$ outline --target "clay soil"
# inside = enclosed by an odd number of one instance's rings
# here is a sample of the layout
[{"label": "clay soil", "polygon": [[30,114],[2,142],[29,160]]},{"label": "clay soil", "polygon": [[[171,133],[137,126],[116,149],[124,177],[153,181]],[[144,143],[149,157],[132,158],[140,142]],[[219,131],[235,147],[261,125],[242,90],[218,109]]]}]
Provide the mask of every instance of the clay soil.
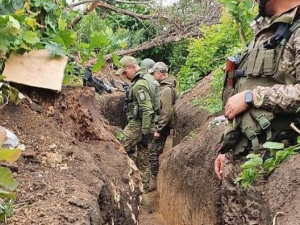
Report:
[{"label": "clay soil", "polygon": [[50,96],[41,94],[35,91],[28,94],[39,104],[42,112],[34,112],[26,102],[19,105],[7,105],[1,111],[1,125],[14,132],[26,147],[21,157],[14,165],[14,176],[19,183],[17,200],[16,199],[14,216],[8,219],[7,223],[15,225],[43,224],[47,225],[76,224],[120,224],[135,224],[137,217],[141,191],[141,182],[139,172],[133,163],[127,156],[122,147],[113,134],[113,129],[104,122],[100,114],[100,110],[95,99],[95,94],[90,88],[65,88],[61,94]]}]

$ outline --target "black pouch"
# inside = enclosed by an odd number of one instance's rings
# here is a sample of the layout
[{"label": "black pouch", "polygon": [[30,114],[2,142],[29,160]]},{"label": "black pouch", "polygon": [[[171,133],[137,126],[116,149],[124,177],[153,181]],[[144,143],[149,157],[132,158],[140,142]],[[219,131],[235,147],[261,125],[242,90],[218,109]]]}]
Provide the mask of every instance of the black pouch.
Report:
[{"label": "black pouch", "polygon": [[240,140],[242,135],[240,131],[240,130],[233,128],[230,124],[225,131],[223,133],[220,138],[218,148],[217,146],[217,151],[218,149],[219,153],[224,154],[228,152],[234,148]]},{"label": "black pouch", "polygon": [[296,132],[292,130],[284,130],[286,131],[281,131],[277,133],[273,141],[275,142],[279,142],[284,144],[284,148],[285,147],[293,146],[297,144],[297,136],[298,136]]}]

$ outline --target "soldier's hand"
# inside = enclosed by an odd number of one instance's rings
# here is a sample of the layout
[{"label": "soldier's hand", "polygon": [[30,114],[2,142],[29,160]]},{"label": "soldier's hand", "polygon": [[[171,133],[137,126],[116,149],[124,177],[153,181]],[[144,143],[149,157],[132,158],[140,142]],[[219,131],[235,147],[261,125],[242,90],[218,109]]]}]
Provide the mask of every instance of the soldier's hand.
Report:
[{"label": "soldier's hand", "polygon": [[142,134],[141,144],[143,147],[147,147],[148,145],[149,138],[148,134]]},{"label": "soldier's hand", "polygon": [[214,165],[214,169],[217,176],[221,181],[223,178],[223,173],[225,162],[225,154],[219,154],[215,161]]},{"label": "soldier's hand", "polygon": [[225,117],[229,119],[234,119],[234,117],[247,110],[248,110],[249,107],[245,101],[245,93],[248,91],[246,90],[231,96],[226,103],[225,108]]},{"label": "soldier's hand", "polygon": [[154,132],[154,140],[158,140],[160,137],[160,133],[156,132]]}]

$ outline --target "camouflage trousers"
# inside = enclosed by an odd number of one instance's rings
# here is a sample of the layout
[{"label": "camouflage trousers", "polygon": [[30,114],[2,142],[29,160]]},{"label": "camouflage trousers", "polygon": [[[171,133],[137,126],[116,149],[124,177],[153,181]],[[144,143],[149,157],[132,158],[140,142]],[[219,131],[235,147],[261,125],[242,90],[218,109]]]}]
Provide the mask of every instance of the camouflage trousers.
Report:
[{"label": "camouflage trousers", "polygon": [[160,138],[157,140],[153,140],[150,151],[149,160],[150,165],[151,175],[157,177],[157,176],[159,169],[159,156],[163,153],[163,149],[168,136],[169,136],[170,133],[170,129],[168,129],[160,134]]},{"label": "camouflage trousers", "polygon": [[234,181],[241,171],[240,167],[246,160],[245,156],[238,157],[231,153],[227,153],[226,156],[225,168],[224,169],[222,188],[222,193],[223,215],[224,224],[229,225],[263,225],[265,220],[263,219],[263,215],[265,215],[263,205],[263,198],[262,194],[263,188],[263,181],[261,180],[256,181],[245,189],[239,184],[235,184]]},{"label": "camouflage trousers", "polygon": [[[144,190],[147,191],[149,187],[149,183],[151,175],[150,169],[149,160],[150,147],[144,147],[140,144],[141,138],[141,131],[142,121],[140,120],[132,119],[125,128],[123,132],[124,133],[124,137],[122,142],[125,150],[129,156],[135,163],[139,170],[140,170],[143,184]],[[149,133],[149,142],[150,144],[153,137],[153,133]]]}]

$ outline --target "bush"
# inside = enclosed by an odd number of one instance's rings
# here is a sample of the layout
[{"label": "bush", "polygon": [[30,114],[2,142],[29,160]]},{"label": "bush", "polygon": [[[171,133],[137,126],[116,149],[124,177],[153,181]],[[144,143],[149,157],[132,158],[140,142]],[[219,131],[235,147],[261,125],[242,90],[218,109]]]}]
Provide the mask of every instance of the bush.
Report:
[{"label": "bush", "polygon": [[185,66],[182,67],[178,75],[179,79],[179,87],[181,91],[187,90],[192,88],[201,77],[207,74],[216,68],[220,65],[223,64],[227,56],[231,54],[235,50],[237,45],[239,48],[239,37],[238,28],[236,24],[232,18],[228,13],[224,12],[223,13],[219,24],[208,26],[204,26],[200,28],[202,33],[202,38],[195,40],[191,40],[189,47],[189,54]]}]

